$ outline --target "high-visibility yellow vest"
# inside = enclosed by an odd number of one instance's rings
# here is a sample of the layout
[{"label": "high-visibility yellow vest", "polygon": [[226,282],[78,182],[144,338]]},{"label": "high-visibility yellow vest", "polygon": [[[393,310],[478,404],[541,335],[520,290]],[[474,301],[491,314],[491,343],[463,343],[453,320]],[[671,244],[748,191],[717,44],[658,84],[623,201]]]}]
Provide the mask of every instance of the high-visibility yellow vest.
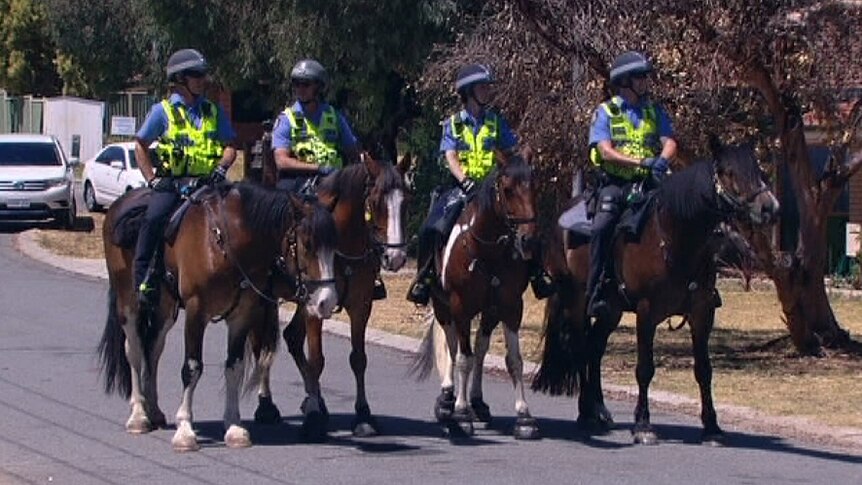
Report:
[{"label": "high-visibility yellow vest", "polygon": [[339,131],[338,114],[332,106],[327,106],[322,114],[319,126],[314,124],[301,113],[295,111],[289,107],[283,111],[290,123],[291,133],[291,145],[293,151],[301,160],[327,167],[342,168],[343,161],[338,149]]},{"label": "high-visibility yellow vest", "polygon": [[499,134],[499,119],[493,112],[487,112],[478,133],[474,135],[473,128],[462,121],[460,113],[454,115],[450,118],[452,134],[459,140],[463,140],[470,149],[463,151],[458,151],[458,156],[465,175],[475,180],[480,181],[494,169],[494,151],[496,147]]},{"label": "high-visibility yellow vest", "polygon": [[190,119],[187,107],[183,104],[176,105],[165,99],[161,103],[168,120],[168,128],[164,135],[159,139],[156,151],[161,162],[160,173],[177,177],[188,176],[207,176],[212,173],[222,156],[224,148],[223,143],[217,139],[218,125],[218,108],[207,100],[203,100],[200,107],[202,116],[201,125],[198,129]]},{"label": "high-visibility yellow vest", "polygon": [[[642,117],[640,126],[636,127],[630,119],[622,110],[623,99],[617,95],[600,106],[607,114],[610,120],[611,140],[616,150],[631,157],[639,159],[656,156],[660,153],[661,147],[659,133],[657,109],[654,104],[649,103],[642,107]],[[624,167],[611,162],[607,162],[602,159],[598,147],[593,146],[590,151],[590,159],[592,163],[611,175],[628,180],[641,178],[649,175],[649,170],[642,167]]]}]

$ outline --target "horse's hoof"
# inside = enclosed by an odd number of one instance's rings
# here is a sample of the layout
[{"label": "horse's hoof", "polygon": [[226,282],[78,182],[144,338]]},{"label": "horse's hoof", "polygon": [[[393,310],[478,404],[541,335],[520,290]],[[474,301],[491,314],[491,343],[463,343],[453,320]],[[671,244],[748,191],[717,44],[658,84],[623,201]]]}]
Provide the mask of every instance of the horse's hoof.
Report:
[{"label": "horse's hoof", "polygon": [[657,436],[653,431],[649,430],[642,430],[633,432],[633,440],[634,444],[649,445],[654,445],[658,444],[658,440]]},{"label": "horse's hoof", "polygon": [[301,435],[304,441],[311,443],[321,443],[327,440],[327,427],[328,417],[322,413],[316,411],[308,413],[305,417],[301,427]]},{"label": "horse's hoof", "polygon": [[188,425],[180,425],[172,439],[172,448],[177,452],[186,452],[197,451],[201,448],[197,441],[194,433]]},{"label": "horse's hoof", "polygon": [[612,430],[615,426],[615,423],[612,414],[604,405],[600,405],[597,410],[597,415],[596,419],[600,426],[606,431]]},{"label": "horse's hoof", "polygon": [[541,438],[536,420],[530,416],[525,416],[523,417],[518,417],[515,424],[513,434],[515,439],[520,440],[535,440]]},{"label": "horse's hoof", "polygon": [[149,419],[145,416],[131,416],[125,426],[126,431],[130,434],[145,434],[150,432],[154,429],[153,425]]},{"label": "horse's hoof", "polygon": [[226,432],[224,438],[225,445],[229,448],[246,448],[252,445],[249,432],[245,429],[236,425],[231,425]]},{"label": "horse's hoof", "polygon": [[466,421],[462,421],[456,420],[453,422],[454,428],[455,426],[461,435],[467,437],[473,436],[475,432],[474,426],[472,420]]},{"label": "horse's hoof", "polygon": [[434,408],[434,415],[438,422],[444,422],[453,419],[455,400],[454,395],[451,389],[444,389],[438,397],[437,397]]},{"label": "horse's hoof", "polygon": [[254,419],[255,423],[267,425],[279,424],[282,420],[282,417],[278,408],[273,402],[271,396],[259,396],[259,403],[254,415]]},{"label": "horse's hoof", "polygon": [[149,418],[151,423],[152,429],[163,429],[167,428],[167,420],[165,414],[160,410],[156,410],[155,412],[151,413]]},{"label": "horse's hoof", "polygon": [[486,423],[490,423],[492,419],[489,406],[480,398],[473,398],[470,402],[470,406],[477,422]]},{"label": "horse's hoof", "polygon": [[318,398],[318,404],[317,409],[311,409],[311,398],[306,396],[301,404],[300,409],[301,413],[304,415],[315,412],[320,412],[328,421],[329,413],[324,400],[322,397]]},{"label": "horse's hoof", "polygon": [[380,434],[373,424],[366,422],[358,422],[353,425],[352,432],[354,437],[361,438],[367,438],[377,436]]},{"label": "horse's hoof", "polygon": [[473,422],[475,418],[470,408],[464,408],[466,409],[455,410],[451,417],[452,421],[460,428],[464,435],[471,436],[474,434],[474,429]]},{"label": "horse's hoof", "polygon": [[726,435],[720,430],[716,431],[708,432],[705,431],[700,442],[704,445],[718,447],[726,445]]}]

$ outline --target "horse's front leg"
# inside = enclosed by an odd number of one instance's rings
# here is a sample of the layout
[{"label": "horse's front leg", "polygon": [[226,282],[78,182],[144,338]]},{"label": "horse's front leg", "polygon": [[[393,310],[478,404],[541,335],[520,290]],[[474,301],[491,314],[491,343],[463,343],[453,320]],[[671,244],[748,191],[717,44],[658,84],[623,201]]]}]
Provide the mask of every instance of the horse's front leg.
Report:
[{"label": "horse's front leg", "polygon": [[[366,394],[365,374],[367,366],[367,356],[365,346],[365,336],[368,321],[372,307],[371,298],[357,300],[359,301],[346,307],[349,316],[351,328],[351,352],[349,358],[350,365],[354,375],[356,384],[355,415],[352,430],[354,435],[360,437],[367,437],[379,434],[378,426],[371,413]],[[369,280],[370,285],[373,285],[373,280]]]},{"label": "horse's front leg", "polygon": [[282,419],[280,411],[273,401],[270,383],[270,373],[275,358],[279,327],[277,303],[261,299],[262,310],[259,319],[254,318],[250,335],[258,379],[258,405],[254,414],[255,423],[266,424],[279,424]]},{"label": "horse's front leg", "polygon": [[523,377],[523,360],[520,350],[519,331],[523,309],[521,305],[514,313],[515,317],[504,322],[505,341],[507,350],[505,361],[507,369],[513,383],[515,394],[515,407],[517,418],[514,430],[514,438],[519,439],[538,439],[540,435],[536,421],[531,415],[525,397]]},{"label": "horse's front leg", "polygon": [[691,333],[694,362],[694,374],[699,387],[701,402],[701,417],[704,428],[702,438],[703,443],[720,444],[723,440],[724,434],[717,422],[717,416],[713,401],[712,390],[712,368],[709,353],[709,339],[714,324],[715,310],[712,292],[706,292],[697,298],[690,317],[689,324]]},{"label": "horse's front leg", "polygon": [[326,440],[329,414],[322,396],[320,386],[320,377],[323,371],[325,363],[322,344],[322,320],[310,315],[305,315],[307,345],[308,349],[308,357],[305,378],[305,384],[306,396],[301,406],[301,410],[304,416],[301,433],[306,441],[317,442]]},{"label": "horse's front leg", "polygon": [[480,327],[475,337],[475,359],[471,375],[470,396],[470,405],[475,417],[477,421],[484,423],[490,423],[492,417],[489,407],[483,398],[483,387],[484,361],[489,348],[491,334],[498,322],[497,318],[487,313],[483,313],[481,317]]},{"label": "horse's front leg", "polygon": [[434,345],[435,359],[435,365],[441,381],[441,392],[435,401],[434,413],[437,420],[442,423],[451,420],[454,409],[455,400],[454,393],[454,357],[457,353],[457,338],[453,323],[448,321],[442,322],[438,320],[432,323],[432,340]]},{"label": "horse's front leg", "polygon": [[650,304],[648,300],[641,300],[638,305],[636,326],[637,336],[637,355],[636,378],[638,385],[638,397],[634,415],[635,423],[633,431],[634,444],[657,444],[657,437],[650,423],[650,417],[648,395],[648,389],[655,372],[654,357],[654,338],[657,325],[650,311]]},{"label": "horse's front leg", "polygon": [[456,388],[455,405],[452,419],[459,424],[465,433],[472,434],[473,430],[472,422],[474,417],[467,398],[467,394],[470,374],[473,369],[475,358],[471,349],[470,336],[470,326],[471,318],[461,316],[454,319],[454,325],[458,343],[455,364],[455,368],[458,374],[458,379]]},{"label": "horse's front leg", "polygon": [[242,426],[239,405],[239,397],[245,372],[244,363],[244,356],[246,340],[249,332],[250,318],[254,312],[253,305],[257,303],[256,298],[246,297],[243,303],[234,310],[226,322],[228,327],[227,358],[225,363],[224,374],[226,387],[225,398],[225,404],[223,420],[225,431],[224,440],[227,447],[232,448],[243,448],[251,446],[250,433]]},{"label": "horse's front leg", "polygon": [[185,356],[181,374],[183,389],[181,401],[176,417],[176,431],[172,440],[172,446],[176,452],[195,451],[200,448],[193,427],[193,417],[192,404],[194,391],[203,371],[202,352],[204,333],[207,322],[200,310],[200,304],[197,296],[186,300],[186,319],[184,328],[185,344]]}]

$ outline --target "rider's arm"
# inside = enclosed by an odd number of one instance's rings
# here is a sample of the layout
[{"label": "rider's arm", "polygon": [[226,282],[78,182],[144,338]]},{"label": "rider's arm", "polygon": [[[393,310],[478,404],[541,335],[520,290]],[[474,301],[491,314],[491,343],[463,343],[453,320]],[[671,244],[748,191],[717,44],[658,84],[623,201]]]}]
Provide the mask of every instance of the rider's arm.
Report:
[{"label": "rider's arm", "polygon": [[149,149],[150,142],[148,142],[139,138],[136,138],[135,145],[135,157],[139,168],[145,180],[149,183],[155,176],[155,172],[152,160],[151,159]]},{"label": "rider's arm", "polygon": [[155,167],[150,155],[149,147],[152,142],[162,136],[168,130],[168,118],[161,103],[155,103],[151,108],[144,122],[141,126],[136,134],[135,142],[135,156],[138,166],[145,181],[150,182],[155,176]]},{"label": "rider's arm", "polygon": [[627,155],[615,149],[611,141],[609,140],[603,140],[596,143],[603,160],[623,167],[636,167],[640,166],[641,159],[635,158]]},{"label": "rider's arm", "polygon": [[677,151],[677,143],[674,138],[668,137],[661,137],[660,139],[662,146],[660,157],[670,160],[676,155]]},{"label": "rider's arm", "polygon": [[451,173],[460,184],[466,177],[458,157],[457,151],[453,150],[448,150],[445,152],[445,156],[448,166]]},{"label": "rider's arm", "polygon": [[296,174],[313,174],[318,172],[318,165],[313,163],[308,163],[303,161],[298,158],[290,148],[277,148],[274,150],[276,167],[281,171]]},{"label": "rider's arm", "polygon": [[660,156],[668,160],[672,159],[677,154],[677,142],[675,141],[672,124],[666,111],[660,105],[657,108],[659,136],[662,147]]},{"label": "rider's arm", "polygon": [[342,156],[344,157],[343,161],[345,165],[349,164],[358,163],[360,160],[360,149],[358,141],[345,117],[339,111],[338,116],[339,130],[339,143],[341,148]]},{"label": "rider's arm", "polygon": [[615,149],[612,141],[610,125],[610,118],[602,106],[599,106],[594,113],[589,136],[589,144],[597,148],[603,161],[623,167],[639,166],[641,160],[627,155]]},{"label": "rider's arm", "polygon": [[228,117],[221,106],[217,104],[217,117],[218,123],[217,127],[216,138],[224,144],[223,153],[218,165],[225,169],[229,169],[236,159],[237,152],[233,143],[236,137],[236,134]]}]

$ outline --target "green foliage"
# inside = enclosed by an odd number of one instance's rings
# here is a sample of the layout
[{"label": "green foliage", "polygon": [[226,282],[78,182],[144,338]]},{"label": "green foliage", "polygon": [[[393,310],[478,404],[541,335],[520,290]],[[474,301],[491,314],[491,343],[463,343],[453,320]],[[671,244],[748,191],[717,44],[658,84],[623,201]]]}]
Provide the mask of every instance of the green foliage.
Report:
[{"label": "green foliage", "polygon": [[52,95],[59,91],[60,81],[53,62],[54,56],[54,46],[46,16],[46,10],[41,1],[27,0],[0,0],[0,40],[0,86],[10,92],[16,94]]}]

